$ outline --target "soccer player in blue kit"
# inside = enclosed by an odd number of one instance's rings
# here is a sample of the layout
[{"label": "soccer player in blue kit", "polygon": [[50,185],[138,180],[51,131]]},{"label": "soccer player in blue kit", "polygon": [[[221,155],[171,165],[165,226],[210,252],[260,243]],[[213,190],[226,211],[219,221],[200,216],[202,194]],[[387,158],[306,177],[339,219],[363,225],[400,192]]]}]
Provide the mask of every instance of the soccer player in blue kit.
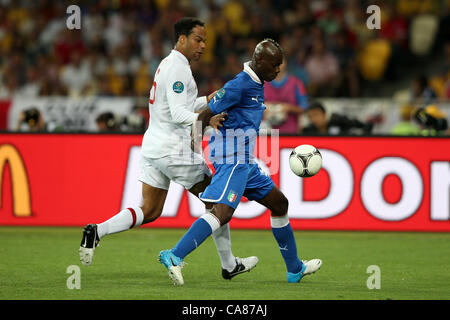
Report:
[{"label": "soccer player in blue kit", "polygon": [[[263,172],[255,161],[253,153],[257,135],[265,108],[264,101],[264,81],[271,81],[276,78],[283,60],[283,52],[278,43],[271,39],[265,39],[256,46],[251,61],[244,64],[244,70],[233,79],[226,83],[217,93],[209,103],[209,109],[212,114],[226,113],[228,119],[223,122],[219,132],[213,133],[209,141],[210,151],[210,158],[215,168],[215,173],[209,186],[199,196],[202,201],[213,203],[213,208],[209,214],[204,215],[196,220],[173,249],[160,251],[159,261],[168,269],[168,273],[175,285],[183,285],[184,281],[181,270],[184,264],[183,259],[203,242],[209,236],[222,225],[228,223],[243,196],[256,201],[271,210],[271,225],[273,234],[278,244],[287,269],[287,281],[291,283],[299,282],[303,276],[314,273],[321,267],[322,261],[318,259],[300,261],[298,256],[296,243],[293,232],[289,222],[288,211],[288,200],[284,195],[275,185],[271,178]],[[202,123],[199,129],[202,134],[207,124]]]}]

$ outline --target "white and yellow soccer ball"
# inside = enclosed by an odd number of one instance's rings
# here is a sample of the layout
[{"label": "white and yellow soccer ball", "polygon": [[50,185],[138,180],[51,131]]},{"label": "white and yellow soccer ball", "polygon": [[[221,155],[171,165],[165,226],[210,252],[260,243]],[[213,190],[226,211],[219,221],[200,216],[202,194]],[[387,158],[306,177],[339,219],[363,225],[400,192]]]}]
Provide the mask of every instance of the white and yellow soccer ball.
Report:
[{"label": "white and yellow soccer ball", "polygon": [[318,149],[311,145],[305,144],[296,147],[291,153],[289,159],[289,163],[290,167],[294,174],[301,177],[311,177],[318,173],[322,166],[322,158],[321,154]]}]

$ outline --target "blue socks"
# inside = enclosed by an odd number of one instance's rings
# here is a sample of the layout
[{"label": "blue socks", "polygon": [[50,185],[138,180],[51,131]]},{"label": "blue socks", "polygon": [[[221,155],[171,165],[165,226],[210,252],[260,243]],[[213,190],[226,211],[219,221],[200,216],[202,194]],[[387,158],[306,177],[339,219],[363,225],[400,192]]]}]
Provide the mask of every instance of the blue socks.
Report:
[{"label": "blue socks", "polygon": [[271,221],[272,231],[275,238],[279,246],[281,254],[285,262],[288,272],[293,273],[298,273],[301,271],[303,264],[298,257],[296,244],[292,228],[289,223],[289,219],[286,213],[286,215],[282,217],[271,217]]},{"label": "blue socks", "polygon": [[205,214],[196,220],[185,234],[171,251],[176,256],[183,259],[190,253],[198,247],[206,239],[216,230],[220,227],[218,220],[211,214]]},{"label": "blue socks", "polygon": [[[287,215],[280,217],[271,217],[272,232],[279,246],[281,254],[286,264],[287,271],[291,273],[298,273],[301,271],[303,264],[298,257],[297,252],[297,248],[292,228],[289,223],[289,219]],[[183,259],[194,250],[202,243],[216,230],[220,227],[220,225],[216,217],[210,214],[204,214],[203,216],[196,220],[185,234],[171,251],[176,256]]]}]

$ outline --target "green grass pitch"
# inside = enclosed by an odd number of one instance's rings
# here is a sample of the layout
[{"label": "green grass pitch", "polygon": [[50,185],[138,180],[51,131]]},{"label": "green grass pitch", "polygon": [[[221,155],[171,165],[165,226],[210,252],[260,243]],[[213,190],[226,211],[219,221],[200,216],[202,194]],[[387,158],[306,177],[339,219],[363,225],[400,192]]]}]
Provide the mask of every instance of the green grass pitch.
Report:
[{"label": "green grass pitch", "polygon": [[[298,284],[287,284],[285,266],[275,240],[270,230],[231,230],[233,253],[238,256],[258,255],[260,261],[255,269],[227,281],[221,278],[221,267],[213,241],[210,237],[186,259],[187,265],[182,269],[186,284],[182,287],[173,286],[164,267],[156,261],[160,250],[173,247],[185,231],[180,229],[159,229],[141,228],[104,237],[95,253],[93,264],[89,267],[82,266],[78,257],[78,249],[81,238],[81,228],[19,227],[0,227],[0,300],[30,299],[34,300],[47,299],[125,299],[168,300],[308,300],[312,299],[325,300],[381,300],[386,299],[401,300],[450,299],[450,274],[448,270],[450,263],[450,233],[333,232],[317,231],[296,231],[295,235],[301,259],[322,258],[323,266],[317,273],[306,277]],[[81,289],[67,289],[67,279],[72,275],[66,271],[72,264],[80,267]],[[367,281],[371,274],[367,273],[369,265],[377,265],[380,269],[381,288],[368,290]]]}]

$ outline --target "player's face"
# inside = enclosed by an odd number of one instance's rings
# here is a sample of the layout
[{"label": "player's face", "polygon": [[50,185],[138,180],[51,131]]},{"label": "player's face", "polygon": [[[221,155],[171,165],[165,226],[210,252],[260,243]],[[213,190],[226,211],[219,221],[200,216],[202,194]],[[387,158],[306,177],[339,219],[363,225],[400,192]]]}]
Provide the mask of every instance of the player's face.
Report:
[{"label": "player's face", "polygon": [[281,53],[281,52],[278,51],[274,54],[266,54],[265,59],[261,59],[260,68],[260,73],[263,78],[264,81],[271,81],[275,79],[279,73],[280,71],[280,67],[283,61],[283,57]]},{"label": "player's face", "polygon": [[186,53],[188,60],[193,61],[198,61],[201,57],[205,49],[206,45],[206,31],[204,27],[200,26],[197,26],[192,29],[192,31],[187,38],[186,49]]}]

